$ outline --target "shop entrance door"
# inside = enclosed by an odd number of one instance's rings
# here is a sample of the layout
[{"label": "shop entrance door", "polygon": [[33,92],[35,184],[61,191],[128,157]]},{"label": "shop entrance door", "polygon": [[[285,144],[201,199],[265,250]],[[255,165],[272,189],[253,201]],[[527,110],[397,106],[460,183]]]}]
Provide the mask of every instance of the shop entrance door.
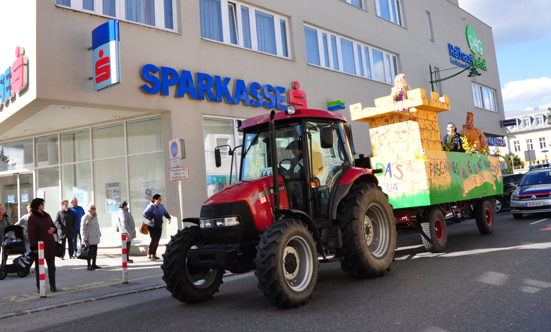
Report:
[{"label": "shop entrance door", "polygon": [[0,177],[0,202],[4,207],[6,212],[10,217],[12,223],[16,223],[21,217],[27,213],[27,205],[31,202],[34,197],[33,182],[33,173],[13,173],[15,174]]}]

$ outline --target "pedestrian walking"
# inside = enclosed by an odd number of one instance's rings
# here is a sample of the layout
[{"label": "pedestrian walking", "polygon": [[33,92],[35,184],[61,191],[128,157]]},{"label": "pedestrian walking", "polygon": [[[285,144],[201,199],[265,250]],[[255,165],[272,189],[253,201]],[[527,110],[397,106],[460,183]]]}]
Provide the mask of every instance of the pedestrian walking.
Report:
[{"label": "pedestrian walking", "polygon": [[171,218],[165,208],[161,203],[162,199],[160,194],[156,194],[152,197],[152,201],[144,211],[142,216],[147,220],[149,233],[151,240],[148,250],[148,258],[153,260],[157,260],[160,258],[156,256],[156,252],[162,232],[163,216],[167,219],[170,225]]},{"label": "pedestrian walking", "polygon": [[133,217],[128,211],[129,207],[128,206],[128,202],[124,201],[119,204],[118,224],[117,224],[116,231],[127,235],[126,245],[127,253],[127,263],[133,263],[133,260],[131,260],[129,255],[131,246],[132,239],[136,237],[135,223]]},{"label": "pedestrian walking", "polygon": [[30,216],[31,212],[31,208],[29,203],[27,206],[27,214],[23,215],[20,219],[15,225],[21,226],[24,228],[25,232],[24,237],[25,241],[25,245],[27,253],[31,252],[30,251],[30,246],[28,236],[28,220]]},{"label": "pedestrian walking", "polygon": [[[34,261],[38,262],[38,242],[41,241],[44,243],[44,257],[48,270],[48,276],[51,292],[57,292],[55,277],[55,273],[56,269],[55,264],[55,259],[57,250],[55,241],[53,235],[57,230],[49,214],[44,211],[44,199],[40,198],[35,198],[31,203],[31,214],[28,220],[28,232],[30,247]],[[39,287],[39,264],[35,263],[35,271],[37,291],[40,292]]]},{"label": "pedestrian walking", "polygon": [[89,203],[87,207],[87,211],[82,218],[81,225],[81,234],[82,240],[85,244],[89,246],[89,251],[87,261],[88,265],[87,269],[90,270],[101,269],[101,267],[96,264],[97,252],[97,246],[100,242],[101,233],[95,205],[94,203]]},{"label": "pedestrian walking", "polygon": [[69,203],[71,204],[70,208],[76,215],[77,222],[77,226],[75,229],[76,235],[73,239],[73,242],[74,256],[76,256],[78,249],[82,243],[80,231],[80,226],[82,218],[83,217],[85,213],[84,209],[80,206],[78,205],[78,201],[74,196]]},{"label": "pedestrian walking", "polygon": [[61,203],[62,209],[57,213],[55,221],[56,226],[58,230],[58,235],[60,240],[63,247],[63,256],[60,258],[64,259],[66,244],[68,241],[68,248],[69,258],[72,259],[76,258],[74,252],[73,241],[76,235],[76,231],[75,231],[78,222],[76,218],[76,214],[69,208],[69,204],[68,200],[63,200]]},{"label": "pedestrian walking", "polygon": [[[11,225],[10,218],[5,212],[5,208],[0,204],[0,243],[4,238],[4,230],[6,227]],[[0,247],[0,254],[1,252],[1,245]]]}]

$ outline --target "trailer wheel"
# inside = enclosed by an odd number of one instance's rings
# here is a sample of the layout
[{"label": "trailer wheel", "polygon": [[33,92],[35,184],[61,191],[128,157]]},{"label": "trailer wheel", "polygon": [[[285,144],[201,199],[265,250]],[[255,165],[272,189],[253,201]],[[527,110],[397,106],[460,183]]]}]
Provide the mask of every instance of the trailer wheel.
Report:
[{"label": "trailer wheel", "polygon": [[343,232],[345,254],[341,262],[341,268],[351,276],[357,278],[377,277],[383,275],[385,270],[389,269],[394,257],[396,246],[396,234],[395,219],[390,205],[387,198],[373,183],[359,183],[353,187],[348,195],[344,209],[344,216],[340,226]]},{"label": "trailer wheel", "polygon": [[421,237],[426,250],[435,253],[444,251],[447,244],[447,227],[445,218],[443,213],[438,207],[434,207],[429,211],[423,213],[423,218],[421,221]]},{"label": "trailer wheel", "polygon": [[7,272],[3,270],[0,270],[0,280],[2,280],[6,278],[7,274]]},{"label": "trailer wheel", "polygon": [[211,298],[217,292],[222,281],[224,270],[202,268],[193,267],[188,261],[190,250],[194,250],[203,244],[203,239],[201,235],[199,226],[192,226],[184,229],[178,232],[169,242],[163,255],[163,263],[161,267],[164,273],[162,278],[167,284],[167,290],[173,295],[171,296],[182,302],[189,303],[194,303]]},{"label": "trailer wheel", "polygon": [[523,214],[518,214],[514,213],[512,214],[514,219],[521,219],[523,218]]},{"label": "trailer wheel", "polygon": [[487,198],[478,202],[475,208],[475,217],[477,226],[479,230],[482,235],[487,235],[492,233],[494,227],[495,209],[495,205],[492,199]]},{"label": "trailer wheel", "polygon": [[262,292],[264,297],[273,305],[282,308],[298,307],[311,298],[318,276],[318,262],[315,242],[311,233],[305,225],[296,219],[283,219],[266,228],[265,232],[261,235],[259,243],[257,247],[256,268],[255,274],[258,279],[258,287]]}]

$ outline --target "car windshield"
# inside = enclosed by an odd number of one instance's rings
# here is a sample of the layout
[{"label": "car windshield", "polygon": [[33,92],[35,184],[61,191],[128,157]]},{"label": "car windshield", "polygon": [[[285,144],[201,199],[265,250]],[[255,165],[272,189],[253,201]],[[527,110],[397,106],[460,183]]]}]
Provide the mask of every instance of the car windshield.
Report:
[{"label": "car windshield", "polygon": [[543,171],[541,172],[527,173],[523,178],[521,184],[521,186],[526,186],[544,184],[551,184],[551,171]]},{"label": "car windshield", "polygon": [[[271,153],[270,146],[269,132],[267,128],[266,130],[253,133],[246,133],[244,139],[244,152],[241,176],[241,180],[250,180],[272,175],[272,169],[270,153]],[[299,142],[302,138],[301,127],[298,123],[293,125],[286,125],[280,128],[276,128],[276,134],[277,160],[293,159],[293,155],[291,151],[286,149],[291,142],[295,141]]]}]

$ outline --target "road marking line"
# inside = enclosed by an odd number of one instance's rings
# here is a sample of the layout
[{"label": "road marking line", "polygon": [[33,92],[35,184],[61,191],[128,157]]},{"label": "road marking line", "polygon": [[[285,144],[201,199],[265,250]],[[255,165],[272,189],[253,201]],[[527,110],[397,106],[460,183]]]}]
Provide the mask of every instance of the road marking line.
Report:
[{"label": "road marking line", "polygon": [[530,225],[536,224],[547,220],[549,219],[547,218],[534,222],[530,223]]}]

